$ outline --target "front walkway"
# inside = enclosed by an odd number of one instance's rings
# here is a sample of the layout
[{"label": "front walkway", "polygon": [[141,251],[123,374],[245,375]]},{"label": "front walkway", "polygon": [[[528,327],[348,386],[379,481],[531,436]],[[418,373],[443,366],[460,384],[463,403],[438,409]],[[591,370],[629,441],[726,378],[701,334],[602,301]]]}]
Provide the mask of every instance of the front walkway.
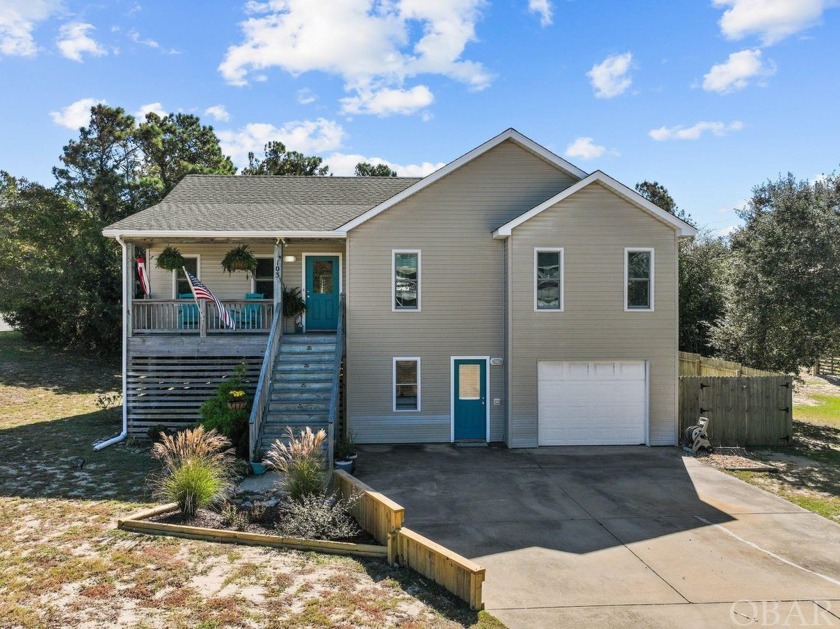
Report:
[{"label": "front walkway", "polygon": [[586,626],[644,626],[648,627],[777,625],[784,626],[840,626],[840,526],[704,465],[673,448],[617,447],[556,448],[521,450],[435,446],[370,446],[361,447],[356,476],[405,507],[407,526],[488,568],[483,597],[488,610],[511,627]]}]

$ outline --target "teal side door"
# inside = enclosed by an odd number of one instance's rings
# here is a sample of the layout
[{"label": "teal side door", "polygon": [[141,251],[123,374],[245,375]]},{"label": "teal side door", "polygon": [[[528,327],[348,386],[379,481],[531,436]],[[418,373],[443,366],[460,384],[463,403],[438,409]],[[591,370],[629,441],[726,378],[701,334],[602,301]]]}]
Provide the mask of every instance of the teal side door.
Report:
[{"label": "teal side door", "polygon": [[485,440],[487,436],[487,394],[486,385],[487,365],[485,359],[454,359],[453,364],[454,372],[453,377],[453,400],[454,424],[453,431],[455,440]]},{"label": "teal side door", "polygon": [[306,305],[305,318],[307,331],[324,330],[336,330],[338,322],[339,296],[339,256],[306,256],[305,270],[306,278],[305,297]]}]

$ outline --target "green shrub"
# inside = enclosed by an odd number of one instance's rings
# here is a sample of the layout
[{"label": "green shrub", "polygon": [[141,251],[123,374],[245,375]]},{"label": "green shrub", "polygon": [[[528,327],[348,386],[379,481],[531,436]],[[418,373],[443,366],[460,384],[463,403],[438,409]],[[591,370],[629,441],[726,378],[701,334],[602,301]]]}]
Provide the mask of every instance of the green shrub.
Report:
[{"label": "green shrub", "polygon": [[155,443],[151,454],[161,462],[163,468],[152,480],[155,496],[165,501],[177,503],[181,514],[187,518],[193,517],[198,509],[215,503],[225,498],[231,488],[231,462],[230,440],[214,431],[205,431],[204,427],[200,426],[194,429],[182,431],[174,435],[163,434],[159,443]]},{"label": "green shrub", "polygon": [[350,510],[358,499],[358,496],[348,500],[337,499],[329,497],[323,493],[314,493],[303,496],[300,500],[290,501],[285,509],[277,528],[279,534],[284,536],[326,540],[335,539],[353,538],[360,533],[360,528],[350,513]]},{"label": "green shrub", "polygon": [[241,391],[247,389],[245,378],[245,365],[236,366],[233,377],[228,378],[219,384],[213,397],[205,401],[200,408],[201,419],[200,424],[208,430],[215,430],[229,439],[236,449],[236,455],[241,458],[248,458],[248,424],[250,412],[249,405],[244,409],[231,409],[228,403],[231,398],[231,391]]},{"label": "green shrub", "polygon": [[328,481],[328,475],[325,471],[325,463],[322,446],[327,434],[322,429],[315,433],[308,426],[296,436],[291,428],[287,426],[286,433],[288,444],[276,439],[267,454],[265,463],[269,467],[284,473],[280,483],[282,487],[295,502],[306,496],[323,493]]}]

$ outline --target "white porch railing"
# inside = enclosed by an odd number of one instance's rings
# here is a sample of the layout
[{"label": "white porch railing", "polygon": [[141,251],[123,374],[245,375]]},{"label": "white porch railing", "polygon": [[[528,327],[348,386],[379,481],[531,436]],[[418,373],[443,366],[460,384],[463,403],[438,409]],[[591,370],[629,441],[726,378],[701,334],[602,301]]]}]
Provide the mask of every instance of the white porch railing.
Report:
[{"label": "white porch railing", "polygon": [[204,301],[197,303],[192,300],[143,300],[135,300],[132,305],[132,333],[137,335],[150,334],[194,334],[202,336],[209,334],[242,333],[269,333],[273,319],[274,305],[272,300],[222,300],[223,305],[235,323],[235,329],[228,328],[221,319],[214,305]]}]

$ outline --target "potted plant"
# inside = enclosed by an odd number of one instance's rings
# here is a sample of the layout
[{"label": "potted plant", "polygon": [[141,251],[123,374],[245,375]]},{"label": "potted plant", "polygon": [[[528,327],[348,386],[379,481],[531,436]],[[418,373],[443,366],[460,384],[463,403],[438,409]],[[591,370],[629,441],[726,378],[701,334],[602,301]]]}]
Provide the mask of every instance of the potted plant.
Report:
[{"label": "potted plant", "polygon": [[302,328],[302,323],[301,318],[306,309],[306,304],[301,295],[300,288],[296,287],[291,289],[284,289],[282,300],[283,314],[284,318],[294,319],[296,329]]},{"label": "potted plant", "polygon": [[357,455],[355,444],[352,435],[345,435],[336,444],[334,452],[334,464],[337,469],[341,469],[350,473],[354,472]]},{"label": "potted plant", "polygon": [[245,391],[240,389],[234,389],[228,392],[228,405],[231,410],[240,410],[245,409],[247,402]]},{"label": "potted plant", "polygon": [[257,266],[257,260],[249,250],[249,245],[245,244],[235,247],[227,252],[221,262],[223,269],[230,274],[236,271],[246,271],[251,274],[255,273]]},{"label": "potted plant", "polygon": [[167,245],[156,258],[156,266],[161,269],[173,271],[181,269],[185,263],[184,258],[180,251],[177,248]]}]

